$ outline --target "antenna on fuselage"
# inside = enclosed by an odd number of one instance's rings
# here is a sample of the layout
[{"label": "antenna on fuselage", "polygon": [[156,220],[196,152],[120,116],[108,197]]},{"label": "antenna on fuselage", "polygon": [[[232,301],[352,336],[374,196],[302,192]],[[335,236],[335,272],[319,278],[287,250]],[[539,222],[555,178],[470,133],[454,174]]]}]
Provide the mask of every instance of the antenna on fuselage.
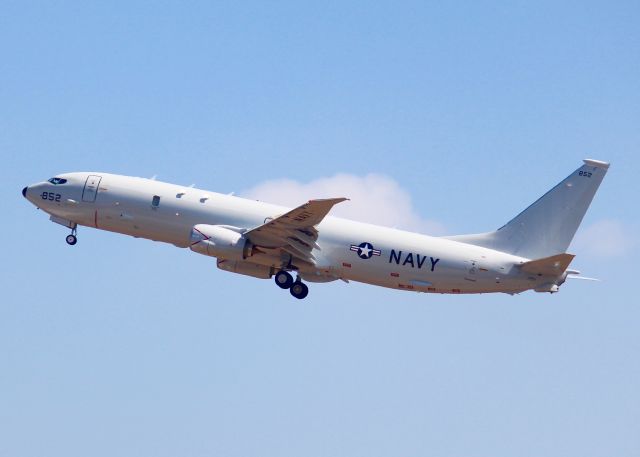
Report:
[{"label": "antenna on fuselage", "polygon": [[150,179],[150,180],[154,180],[155,181],[158,175],[156,174],[154,174]]}]

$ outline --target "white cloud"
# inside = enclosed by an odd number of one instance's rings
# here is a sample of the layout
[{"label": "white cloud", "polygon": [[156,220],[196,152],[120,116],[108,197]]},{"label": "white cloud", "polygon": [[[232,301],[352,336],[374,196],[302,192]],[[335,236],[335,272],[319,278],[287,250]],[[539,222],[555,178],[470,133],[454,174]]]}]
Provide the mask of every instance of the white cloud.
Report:
[{"label": "white cloud", "polygon": [[623,256],[636,247],[638,243],[636,238],[632,234],[633,230],[618,220],[601,220],[596,222],[588,227],[579,230],[574,243],[575,249],[587,254],[597,257],[618,257]]},{"label": "white cloud", "polygon": [[421,218],[412,204],[411,196],[396,181],[383,175],[373,174],[362,176],[347,174],[338,174],[332,177],[320,178],[307,183],[302,183],[287,179],[267,181],[241,193],[245,197],[290,207],[295,207],[311,199],[337,197],[346,197],[351,200],[335,205],[330,214],[348,219],[436,235],[445,234],[444,226],[438,222]]}]

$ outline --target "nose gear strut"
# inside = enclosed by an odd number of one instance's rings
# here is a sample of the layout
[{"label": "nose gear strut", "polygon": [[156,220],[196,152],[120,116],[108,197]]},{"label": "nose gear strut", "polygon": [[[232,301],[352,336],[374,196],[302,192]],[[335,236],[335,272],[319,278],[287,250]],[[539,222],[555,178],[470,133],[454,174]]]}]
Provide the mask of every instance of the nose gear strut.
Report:
[{"label": "nose gear strut", "polygon": [[77,235],[76,237],[77,229],[77,224],[75,224],[72,228],[71,234],[69,234],[66,238],[66,240],[67,244],[71,245],[75,245],[77,242]]}]

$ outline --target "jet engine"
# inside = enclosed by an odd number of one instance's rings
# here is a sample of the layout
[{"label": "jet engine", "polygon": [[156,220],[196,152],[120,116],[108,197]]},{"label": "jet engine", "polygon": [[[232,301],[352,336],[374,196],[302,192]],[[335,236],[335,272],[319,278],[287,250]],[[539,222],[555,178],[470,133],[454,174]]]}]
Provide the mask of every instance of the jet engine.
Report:
[{"label": "jet engine", "polygon": [[215,225],[198,224],[192,228],[190,240],[190,249],[195,252],[209,256],[217,257],[221,259],[241,261],[251,256],[252,247],[252,243],[241,234],[227,227]]}]

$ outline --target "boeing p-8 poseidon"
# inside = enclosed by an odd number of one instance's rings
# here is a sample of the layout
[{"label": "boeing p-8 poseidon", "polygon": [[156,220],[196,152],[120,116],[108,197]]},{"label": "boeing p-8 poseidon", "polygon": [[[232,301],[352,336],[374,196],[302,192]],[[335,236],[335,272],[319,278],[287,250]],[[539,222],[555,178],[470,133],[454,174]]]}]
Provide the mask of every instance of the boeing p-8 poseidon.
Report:
[{"label": "boeing p-8 poseidon", "polygon": [[609,166],[606,162],[584,159],[584,164],[500,229],[482,234],[435,237],[328,216],[333,206],[347,200],[343,197],[312,200],[293,209],[227,195],[147,179],[97,172],[65,173],[24,188],[22,193],[30,202],[50,215],[51,220],[72,230],[65,240],[75,246],[77,226],[85,226],[168,243],[216,258],[218,269],[264,279],[274,277],[276,285],[300,300],[308,295],[307,282],[354,281],[407,291],[456,294],[502,292],[513,294],[529,290],[555,293],[567,278],[580,273],[568,268],[574,256],[566,251]]}]

